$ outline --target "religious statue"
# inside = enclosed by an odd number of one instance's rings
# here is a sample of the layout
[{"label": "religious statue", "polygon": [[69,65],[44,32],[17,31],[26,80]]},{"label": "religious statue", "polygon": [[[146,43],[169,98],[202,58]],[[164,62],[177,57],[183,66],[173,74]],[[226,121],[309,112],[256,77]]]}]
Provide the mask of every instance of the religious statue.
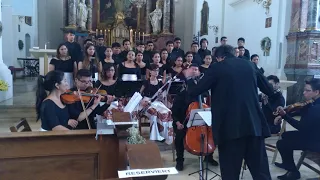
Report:
[{"label": "religious statue", "polygon": [[150,19],[153,30],[154,35],[155,34],[157,34],[161,31],[161,27],[162,11],[160,5],[160,0],[158,0],[156,4],[156,9],[152,12],[149,14],[149,19]]},{"label": "religious statue", "polygon": [[87,30],[86,25],[88,18],[88,9],[85,3],[85,0],[80,0],[78,5],[77,12],[77,23],[81,30]]},{"label": "religious statue", "polygon": [[263,52],[263,56],[270,56],[271,44],[271,39],[268,37],[266,37],[262,39],[261,42],[261,49]]},{"label": "religious statue", "polygon": [[208,3],[209,2],[205,1],[204,0],[203,5],[201,12],[201,21],[200,36],[207,35],[208,35],[208,29],[209,13],[209,8]]}]

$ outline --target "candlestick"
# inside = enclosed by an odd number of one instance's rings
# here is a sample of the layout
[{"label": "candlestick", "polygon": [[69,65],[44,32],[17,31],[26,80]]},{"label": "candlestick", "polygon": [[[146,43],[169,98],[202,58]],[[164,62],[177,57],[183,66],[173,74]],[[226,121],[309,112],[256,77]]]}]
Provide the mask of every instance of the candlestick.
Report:
[{"label": "candlestick", "polygon": [[142,35],[143,41],[142,39],[143,43],[145,40],[144,39],[145,33],[143,31],[143,37]]},{"label": "candlestick", "polygon": [[139,41],[141,41],[140,30],[139,32]]}]

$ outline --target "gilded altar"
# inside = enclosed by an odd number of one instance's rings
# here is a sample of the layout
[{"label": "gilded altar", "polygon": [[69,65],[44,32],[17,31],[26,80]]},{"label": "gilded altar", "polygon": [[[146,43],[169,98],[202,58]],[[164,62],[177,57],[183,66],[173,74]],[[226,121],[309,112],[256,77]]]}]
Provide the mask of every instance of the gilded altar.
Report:
[{"label": "gilded altar", "polygon": [[140,41],[144,41],[162,38],[160,37],[168,36],[172,37],[174,32],[174,0],[65,0],[66,14],[67,14],[66,21],[66,29],[72,28],[79,32],[87,34],[94,37],[102,35],[105,39],[106,44],[110,45],[114,42],[122,43],[123,39],[129,39],[132,44]]}]

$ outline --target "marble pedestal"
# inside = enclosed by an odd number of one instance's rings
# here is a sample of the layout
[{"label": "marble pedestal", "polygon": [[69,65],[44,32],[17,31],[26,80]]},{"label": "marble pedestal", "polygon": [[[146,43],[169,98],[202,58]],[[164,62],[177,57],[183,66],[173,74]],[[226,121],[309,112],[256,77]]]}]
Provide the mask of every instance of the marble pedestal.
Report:
[{"label": "marble pedestal", "polygon": [[49,64],[52,58],[52,57],[56,55],[56,50],[54,49],[41,49],[37,50],[33,49],[30,49],[30,53],[36,58],[39,58],[39,74],[42,75],[46,75],[48,71]]},{"label": "marble pedestal", "polygon": [[[288,88],[292,86],[297,83],[296,81],[292,81],[280,80],[280,88],[282,92],[283,97],[284,95],[285,101],[286,103],[287,101],[287,92]],[[286,105],[288,104],[287,102]]]},{"label": "marble pedestal", "polygon": [[13,98],[13,78],[11,74],[11,72],[8,68],[4,63],[0,61],[0,80],[3,80],[8,83],[9,86],[8,91],[0,91],[0,102]]}]

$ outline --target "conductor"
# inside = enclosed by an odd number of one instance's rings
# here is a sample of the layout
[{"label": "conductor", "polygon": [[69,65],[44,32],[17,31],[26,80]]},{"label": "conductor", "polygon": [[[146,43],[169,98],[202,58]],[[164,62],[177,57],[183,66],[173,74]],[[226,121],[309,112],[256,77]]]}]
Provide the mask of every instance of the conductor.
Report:
[{"label": "conductor", "polygon": [[[212,131],[215,144],[218,145],[220,167],[222,180],[238,180],[244,158],[254,180],[271,180],[264,140],[264,138],[270,136],[270,132],[268,128],[267,122],[263,114],[259,105],[258,92],[257,87],[259,87],[260,91],[267,95],[271,98],[275,96],[273,89],[266,79],[254,66],[252,62],[241,59],[234,56],[234,48],[228,45],[224,45],[217,48],[215,53],[218,63],[213,64],[207,71],[204,76],[200,81],[197,86],[188,89],[188,93],[190,97],[195,97],[211,88]],[[191,73],[186,70],[185,76],[189,77]]]}]

